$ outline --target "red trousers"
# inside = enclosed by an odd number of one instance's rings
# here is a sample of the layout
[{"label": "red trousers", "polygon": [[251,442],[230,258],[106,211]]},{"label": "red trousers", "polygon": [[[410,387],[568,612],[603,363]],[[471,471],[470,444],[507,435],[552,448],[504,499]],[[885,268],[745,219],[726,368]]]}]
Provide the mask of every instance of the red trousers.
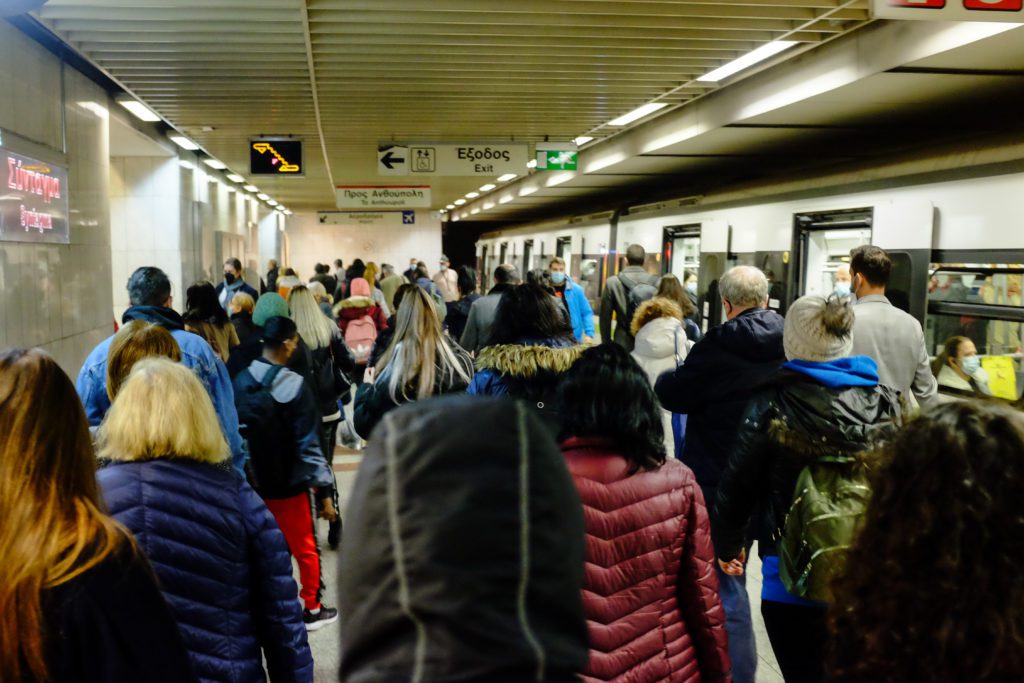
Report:
[{"label": "red trousers", "polygon": [[290,552],[298,563],[301,586],[300,595],[306,609],[312,610],[320,607],[320,559],[316,543],[309,493],[305,492],[296,496],[284,499],[266,499],[265,503],[271,512],[284,536]]}]

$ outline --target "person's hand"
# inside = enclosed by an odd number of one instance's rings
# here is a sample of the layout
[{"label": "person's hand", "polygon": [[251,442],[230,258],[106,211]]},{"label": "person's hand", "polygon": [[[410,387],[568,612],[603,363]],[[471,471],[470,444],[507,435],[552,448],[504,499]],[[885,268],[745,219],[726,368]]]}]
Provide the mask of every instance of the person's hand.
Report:
[{"label": "person's hand", "polygon": [[745,549],[741,549],[738,557],[728,562],[718,559],[719,566],[723,573],[732,576],[742,576],[744,573],[744,568],[746,560],[746,553]]},{"label": "person's hand", "polygon": [[375,366],[367,366],[364,372],[363,378],[363,382],[367,384],[374,384]]},{"label": "person's hand", "polygon": [[322,499],[322,506],[318,516],[321,518],[333,523],[338,520],[338,515],[334,505],[333,500],[329,498]]}]

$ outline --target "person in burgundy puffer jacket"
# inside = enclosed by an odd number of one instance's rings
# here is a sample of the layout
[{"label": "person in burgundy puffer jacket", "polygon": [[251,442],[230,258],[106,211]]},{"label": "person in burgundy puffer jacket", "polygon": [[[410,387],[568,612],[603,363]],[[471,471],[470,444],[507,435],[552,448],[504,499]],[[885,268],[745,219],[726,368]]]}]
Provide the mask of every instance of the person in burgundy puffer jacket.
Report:
[{"label": "person in burgundy puffer jacket", "polygon": [[606,344],[585,350],[559,388],[559,405],[563,417],[562,450],[582,500],[586,530],[586,556],[583,598],[591,642],[590,660],[582,679],[586,681],[632,681],[676,683],[715,683],[732,681],[724,612],[720,601],[707,510],[693,472],[679,461],[666,459],[659,405],[645,373],[621,346]]}]

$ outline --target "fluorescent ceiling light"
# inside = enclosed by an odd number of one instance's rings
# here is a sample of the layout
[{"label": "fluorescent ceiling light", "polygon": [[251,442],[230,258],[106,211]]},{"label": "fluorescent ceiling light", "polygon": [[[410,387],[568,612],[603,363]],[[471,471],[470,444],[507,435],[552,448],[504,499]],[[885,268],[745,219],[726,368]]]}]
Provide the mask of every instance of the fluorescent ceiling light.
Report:
[{"label": "fluorescent ceiling light", "polygon": [[615,126],[625,126],[637,120],[645,117],[667,106],[667,103],[659,102],[655,103],[650,103],[643,105],[624,115],[610,121],[606,125]]},{"label": "fluorescent ceiling light", "polygon": [[454,209],[456,205],[453,202],[452,204],[448,204],[445,208],[448,210],[450,210]]},{"label": "fluorescent ceiling light", "polygon": [[486,202],[483,206],[483,210],[485,211],[490,209],[494,207],[495,206],[495,202]]},{"label": "fluorescent ceiling light", "polygon": [[480,212],[480,208],[478,207],[471,210],[470,213],[472,215],[478,214]]},{"label": "fluorescent ceiling light", "polygon": [[106,120],[109,115],[107,108],[93,101],[87,101],[78,103],[82,108],[91,112],[99,118]]},{"label": "fluorescent ceiling light", "polygon": [[239,183],[244,182],[244,178],[238,174],[232,173],[227,174],[227,178],[233,182]]},{"label": "fluorescent ceiling light", "polygon": [[454,222],[456,222],[460,220],[460,216],[456,215],[453,215],[451,219]]},{"label": "fluorescent ceiling light", "polygon": [[147,107],[140,102],[133,99],[126,99],[118,102],[126,109],[139,119],[146,122],[155,122],[160,121],[160,117]]},{"label": "fluorescent ceiling light", "polygon": [[293,215],[293,213],[291,210],[287,209],[284,210],[285,215]]},{"label": "fluorescent ceiling light", "polygon": [[496,185],[492,183],[489,183],[484,185],[479,188],[480,192],[488,192],[496,188]]},{"label": "fluorescent ceiling light", "polygon": [[514,195],[505,195],[499,199],[499,204],[505,204],[510,202],[514,199]]},{"label": "fluorescent ceiling light", "polygon": [[514,173],[507,173],[497,178],[497,181],[501,183],[507,182],[512,180],[518,176]]},{"label": "fluorescent ceiling light", "polygon": [[244,189],[249,192],[256,192],[259,190],[256,186],[249,184],[245,185],[244,184]]},{"label": "fluorescent ceiling light", "polygon": [[576,172],[572,171],[567,171],[549,177],[546,186],[549,187],[553,187],[564,183],[572,179],[576,176]]},{"label": "fluorescent ceiling light", "polygon": [[188,138],[179,134],[173,134],[168,136],[173,142],[183,149],[189,151],[194,151],[199,149],[198,145]]},{"label": "fluorescent ceiling light", "polygon": [[229,186],[225,186],[228,193],[234,193],[236,192],[236,188]]},{"label": "fluorescent ceiling light", "polygon": [[270,205],[274,207],[278,207],[279,203],[275,200],[271,199],[268,199],[267,202]]},{"label": "fluorescent ceiling light", "polygon": [[268,195],[264,193],[259,193],[258,195],[257,193],[257,198],[265,201],[269,199]]},{"label": "fluorescent ceiling light", "polygon": [[590,136],[579,136],[574,139],[575,144],[578,146],[582,146],[595,139]]},{"label": "fluorescent ceiling light", "polygon": [[469,199],[473,199],[480,196],[478,192],[470,192],[465,195],[465,197]]},{"label": "fluorescent ceiling light", "polygon": [[538,186],[526,186],[520,189],[519,196],[521,197],[530,195],[534,193],[538,190]]},{"label": "fluorescent ceiling light", "polygon": [[195,166],[189,161],[185,160],[179,160],[179,165],[183,168],[190,170],[194,170]]},{"label": "fluorescent ceiling light", "polygon": [[456,199],[453,203],[454,205],[459,206],[466,204],[466,200],[461,198],[460,199]]},{"label": "fluorescent ceiling light", "polygon": [[536,158],[530,160],[527,164],[527,168],[536,168],[537,164],[537,162]]},{"label": "fluorescent ceiling light", "polygon": [[773,56],[797,44],[797,41],[787,41],[779,40],[767,43],[744,55],[696,79],[702,82],[717,82],[723,80],[736,73]]},{"label": "fluorescent ceiling light", "polygon": [[216,159],[211,158],[209,159],[204,159],[202,162],[213,169],[222,170],[227,168],[226,164]]}]

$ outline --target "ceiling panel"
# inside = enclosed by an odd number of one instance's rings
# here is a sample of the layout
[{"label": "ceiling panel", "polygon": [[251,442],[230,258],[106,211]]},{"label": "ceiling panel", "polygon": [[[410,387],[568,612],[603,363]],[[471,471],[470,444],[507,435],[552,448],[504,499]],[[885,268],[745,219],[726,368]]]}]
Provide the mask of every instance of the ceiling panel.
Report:
[{"label": "ceiling panel", "polygon": [[[249,138],[261,134],[293,134],[306,140],[306,177],[256,181],[261,188],[292,209],[320,209],[334,206],[333,184],[404,183],[422,178],[377,177],[375,149],[380,140],[517,141],[567,140],[590,131],[598,138],[618,132],[604,123],[653,99],[678,107],[710,89],[694,78],[766,42],[781,38],[816,43],[863,24],[868,18],[865,0],[729,0],[713,3],[690,0],[228,0],[178,0],[148,4],[130,0],[51,0],[35,14],[42,22],[235,171],[246,174]],[[487,178],[433,178],[435,206],[441,207],[484,183]],[[658,160],[637,161],[638,172],[660,167]],[[614,174],[589,185],[598,188],[617,178]]]}]

